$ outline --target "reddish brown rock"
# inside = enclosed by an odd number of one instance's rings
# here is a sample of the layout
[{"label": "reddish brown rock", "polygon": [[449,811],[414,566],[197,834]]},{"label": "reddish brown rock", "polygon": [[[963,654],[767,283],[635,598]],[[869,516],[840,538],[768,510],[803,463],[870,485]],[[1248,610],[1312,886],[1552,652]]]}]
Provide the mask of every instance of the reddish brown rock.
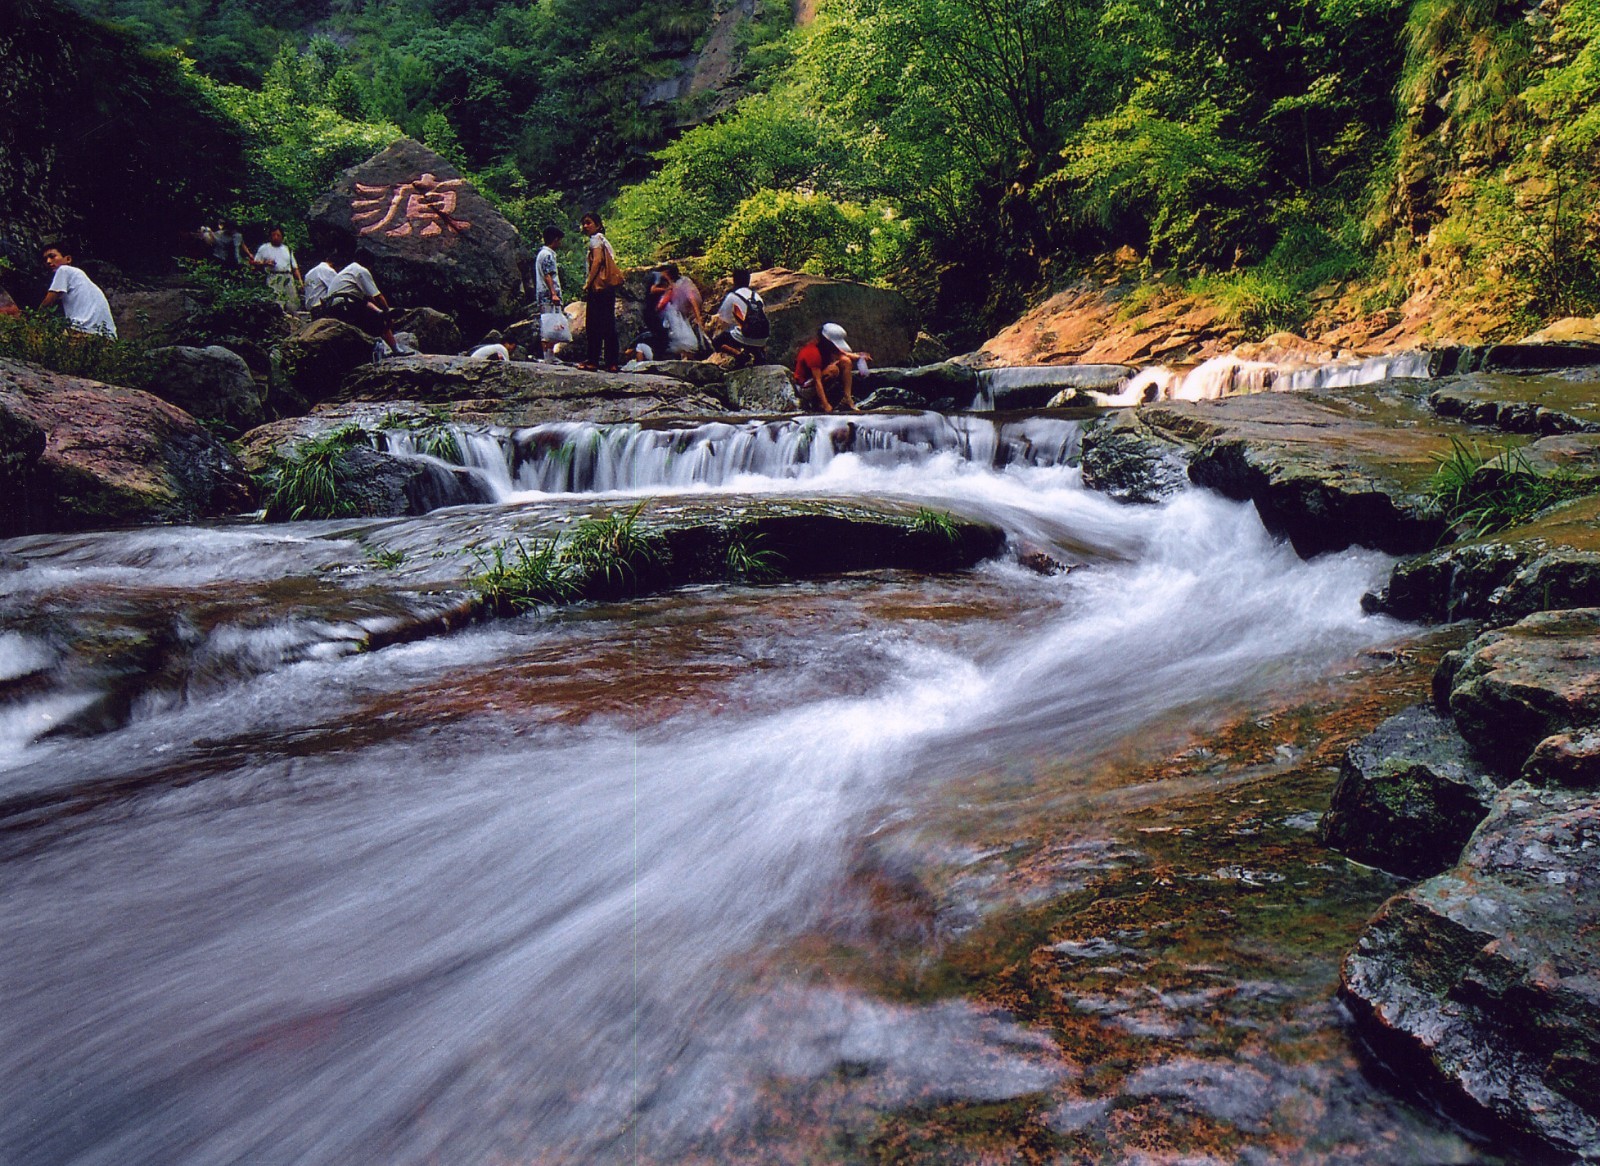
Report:
[{"label": "reddish brown rock", "polygon": [[141,522],[191,521],[246,509],[250,504],[250,486],[236,458],[188,413],[150,394],[55,373],[33,365],[0,359],[0,409],[40,429],[45,437],[42,453],[25,471],[0,528],[8,534],[99,527]]}]

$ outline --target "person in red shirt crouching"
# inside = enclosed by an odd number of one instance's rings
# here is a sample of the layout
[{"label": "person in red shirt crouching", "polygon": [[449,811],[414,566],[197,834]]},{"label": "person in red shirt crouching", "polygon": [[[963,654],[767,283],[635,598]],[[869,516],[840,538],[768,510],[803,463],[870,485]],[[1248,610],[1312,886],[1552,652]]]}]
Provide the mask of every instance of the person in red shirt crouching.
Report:
[{"label": "person in red shirt crouching", "polygon": [[854,412],[860,412],[853,398],[854,363],[858,356],[849,350],[846,332],[838,323],[825,323],[815,338],[802,347],[797,354],[794,376],[798,386],[798,394],[803,410],[830,413],[838,407]]}]

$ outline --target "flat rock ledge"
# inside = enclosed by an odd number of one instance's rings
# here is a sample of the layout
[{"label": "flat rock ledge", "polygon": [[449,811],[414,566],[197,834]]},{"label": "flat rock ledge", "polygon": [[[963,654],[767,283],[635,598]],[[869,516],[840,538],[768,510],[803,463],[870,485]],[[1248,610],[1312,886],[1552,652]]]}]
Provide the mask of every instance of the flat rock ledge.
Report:
[{"label": "flat rock ledge", "polygon": [[1600,605],[1600,498],[1597,494],[1549,510],[1531,522],[1483,539],[1472,540],[1433,550],[1396,564],[1385,587],[1363,598],[1365,608],[1405,619],[1443,621],[1470,618],[1505,623],[1542,610]]},{"label": "flat rock ledge", "polygon": [[1516,783],[1501,792],[1455,868],[1393,897],[1380,911],[1342,967],[1341,994],[1367,1039],[1383,1058],[1458,1107],[1498,1128],[1591,1161],[1600,1160],[1600,943],[1600,806],[1592,796]]},{"label": "flat rock ledge", "polygon": [[1265,393],[1200,403],[1170,402],[1148,405],[1094,428],[1084,439],[1085,481],[1129,500],[1144,500],[1170,493],[1184,462],[1189,480],[1237,499],[1253,501],[1269,529],[1286,536],[1303,556],[1361,545],[1401,555],[1434,547],[1444,529],[1427,496],[1426,485],[1453,438],[1466,440],[1471,432],[1458,422],[1439,419],[1424,405],[1415,382],[1389,381],[1303,393]]},{"label": "flat rock ledge", "polygon": [[405,400],[447,407],[455,420],[522,427],[550,421],[626,422],[666,417],[718,416],[729,412],[731,405],[721,384],[697,386],[676,378],[642,373],[601,373],[536,362],[477,361],[458,357],[415,356],[389,359],[357,369],[343,381],[333,401],[343,404]]}]

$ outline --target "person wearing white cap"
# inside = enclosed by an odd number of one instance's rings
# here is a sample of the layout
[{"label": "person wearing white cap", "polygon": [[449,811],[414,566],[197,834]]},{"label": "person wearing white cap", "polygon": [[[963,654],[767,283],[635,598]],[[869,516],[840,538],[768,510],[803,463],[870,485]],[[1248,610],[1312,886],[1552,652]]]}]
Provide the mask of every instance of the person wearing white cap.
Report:
[{"label": "person wearing white cap", "polygon": [[853,353],[848,346],[848,338],[842,326],[831,322],[823,325],[816,338],[804,345],[797,354],[794,374],[801,403],[806,410],[830,413],[837,407],[859,412],[852,395],[857,360],[864,362],[864,354]]}]

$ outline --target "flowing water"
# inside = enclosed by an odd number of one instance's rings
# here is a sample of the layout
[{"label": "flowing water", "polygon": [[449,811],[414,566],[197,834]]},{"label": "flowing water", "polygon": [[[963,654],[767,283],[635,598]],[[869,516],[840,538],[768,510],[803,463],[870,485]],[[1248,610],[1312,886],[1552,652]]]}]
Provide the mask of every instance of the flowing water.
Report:
[{"label": "flowing water", "polygon": [[[359,533],[418,558],[521,506],[576,507],[594,499],[550,490],[760,492],[907,499],[1000,523],[1076,568],[1047,578],[1003,560],[948,579],[885,574],[781,586],[706,588],[489,624],[356,654],[340,629],[381,609],[350,524],[162,530],[13,541],[0,599],[6,714],[0,763],[0,1161],[9,1165],[866,1160],[868,1150],[846,1136],[910,1105],[1023,1105],[1018,1122],[1046,1140],[1066,1138],[1184,1093],[1212,1099],[1254,1161],[1488,1161],[1446,1126],[1363,1083],[1322,979],[1311,989],[1273,988],[1333,1050],[1270,1079],[1268,1094],[1295,1116],[1296,1142],[1260,1112],[1263,1056],[1199,1062],[1163,1045],[1125,1088],[1137,1106],[1082,1095],[1089,1053],[1036,1024],[960,994],[881,995],[817,950],[873,931],[886,912],[862,866],[964,872],[907,958],[922,961],[1020,904],[985,881],[995,838],[1075,822],[1051,895],[1132,862],[1097,817],[1108,760],[1205,729],[1225,711],[1260,707],[1406,632],[1359,609],[1385,560],[1359,552],[1301,562],[1244,507],[1195,491],[1160,507],[1121,507],[1083,489],[1069,464],[1076,429],[922,419],[836,442],[832,425],[811,432],[740,428],[463,434],[463,456],[495,480],[502,503],[362,526]],[[143,689],[102,732],[49,733],[66,710],[96,693],[97,663],[154,609],[173,614],[183,678]],[[1119,1134],[1095,1160],[1159,1162]],[[1128,1029],[1126,1015],[1085,995],[1077,1013]],[[1192,782],[1141,793],[1147,806],[1196,795]],[[1333,1081],[1339,1101],[1308,1102]]]}]

